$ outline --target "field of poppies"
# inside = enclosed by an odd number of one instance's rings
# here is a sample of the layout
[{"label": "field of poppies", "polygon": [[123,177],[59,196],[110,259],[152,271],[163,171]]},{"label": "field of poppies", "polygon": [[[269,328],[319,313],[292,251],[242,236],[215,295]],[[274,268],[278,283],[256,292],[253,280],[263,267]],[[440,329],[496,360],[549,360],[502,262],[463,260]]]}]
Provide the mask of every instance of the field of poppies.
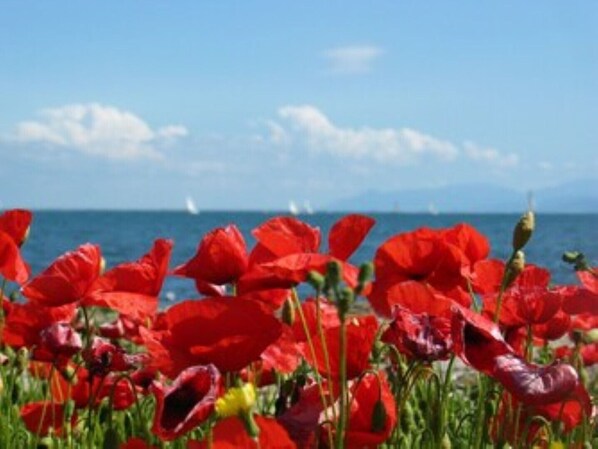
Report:
[{"label": "field of poppies", "polygon": [[[554,285],[547,270],[525,260],[523,249],[534,232],[534,215],[529,211],[514,225],[512,255],[505,261],[491,259],[488,239],[466,223],[443,229],[422,228],[391,237],[377,249],[373,262],[355,266],[349,260],[376,222],[365,215],[347,215],[333,225],[323,246],[321,230],[292,217],[271,218],[251,231],[257,243],[250,249],[234,224],[200,236],[196,254],[178,268],[169,265],[173,241],[158,238],[141,258],[107,267],[99,246],[87,242],[57,258],[43,272],[32,275],[20,251],[34,219],[28,210],[9,210],[0,215],[0,265],[2,306],[0,316],[0,448],[176,448],[180,449],[221,448],[289,449],[294,448],[598,448],[596,395],[598,384],[593,366],[598,360],[598,273],[578,251],[562,255],[580,281],[575,285]],[[165,276],[181,276],[196,284],[197,296],[160,311],[159,298]]]}]

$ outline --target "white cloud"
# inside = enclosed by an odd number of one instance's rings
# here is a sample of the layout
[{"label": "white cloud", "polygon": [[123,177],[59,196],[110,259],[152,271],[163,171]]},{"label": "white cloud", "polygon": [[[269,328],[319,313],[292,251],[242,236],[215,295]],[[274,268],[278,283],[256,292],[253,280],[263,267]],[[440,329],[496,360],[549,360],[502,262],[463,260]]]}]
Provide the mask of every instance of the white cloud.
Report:
[{"label": "white cloud", "polygon": [[384,52],[383,48],[369,45],[358,45],[354,46],[350,46],[334,48],[323,53],[329,64],[329,70],[335,73],[364,73],[370,71],[375,60],[379,58]]},{"label": "white cloud", "polygon": [[455,145],[448,141],[436,138],[409,128],[396,129],[392,128],[372,128],[366,127],[358,128],[338,127],[320,110],[312,106],[286,106],[279,109],[279,117],[285,121],[289,128],[285,132],[294,139],[304,141],[308,149],[315,152],[320,151],[343,157],[359,159],[372,159],[379,162],[388,162],[409,163],[415,161],[418,157],[428,155],[444,160],[452,160],[458,155],[459,151]]},{"label": "white cloud", "polygon": [[163,142],[171,142],[188,134],[187,128],[179,125],[170,125],[154,130],[139,116],[112,106],[92,103],[88,104],[72,104],[40,111],[38,120],[17,123],[13,138],[18,142],[46,144],[51,147],[62,147],[92,155],[115,159],[162,158],[158,148]]},{"label": "white cloud", "polygon": [[519,157],[517,154],[513,153],[504,154],[493,148],[487,147],[482,147],[470,141],[466,141],[463,145],[464,151],[467,156],[474,161],[483,162],[498,168],[505,168],[517,166],[519,162]]}]

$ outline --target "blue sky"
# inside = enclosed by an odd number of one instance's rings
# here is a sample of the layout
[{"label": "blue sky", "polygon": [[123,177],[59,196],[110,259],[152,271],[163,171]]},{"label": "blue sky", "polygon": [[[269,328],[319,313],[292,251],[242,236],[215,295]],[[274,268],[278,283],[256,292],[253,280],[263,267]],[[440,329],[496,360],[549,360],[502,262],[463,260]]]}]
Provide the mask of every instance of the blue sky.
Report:
[{"label": "blue sky", "polygon": [[310,201],[317,208],[368,189],[395,190],[484,181],[525,190],[578,179],[596,179],[598,164],[598,8],[597,2],[352,2],[225,2],[171,1],[33,2],[4,0],[0,6],[0,171],[4,180],[0,195],[0,205],[51,208],[180,208],[190,194],[201,208],[285,209],[289,199]]}]

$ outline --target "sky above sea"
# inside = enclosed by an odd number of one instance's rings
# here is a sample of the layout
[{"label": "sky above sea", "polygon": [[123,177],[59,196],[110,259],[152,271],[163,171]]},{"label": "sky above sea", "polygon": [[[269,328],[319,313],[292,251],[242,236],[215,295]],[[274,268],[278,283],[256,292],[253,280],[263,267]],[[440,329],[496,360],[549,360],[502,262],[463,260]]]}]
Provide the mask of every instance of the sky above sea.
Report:
[{"label": "sky above sea", "polygon": [[286,209],[289,200],[309,201],[315,208],[373,189],[391,191],[484,182],[525,191],[572,181],[598,179],[598,3],[593,1],[547,2],[402,1],[250,2],[142,1],[43,2],[5,0],[0,5],[0,172],[4,181],[0,194],[0,207],[155,209],[182,208],[187,195],[194,198],[200,209]]}]

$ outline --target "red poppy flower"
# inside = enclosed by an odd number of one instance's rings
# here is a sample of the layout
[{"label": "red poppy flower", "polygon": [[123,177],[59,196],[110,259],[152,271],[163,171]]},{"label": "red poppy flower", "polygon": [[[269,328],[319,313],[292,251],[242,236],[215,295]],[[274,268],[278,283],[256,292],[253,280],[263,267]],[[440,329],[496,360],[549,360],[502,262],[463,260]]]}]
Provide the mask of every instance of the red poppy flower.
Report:
[{"label": "red poppy flower", "polygon": [[448,318],[431,316],[427,314],[416,314],[401,306],[396,306],[394,311],[393,320],[382,336],[382,341],[395,345],[399,351],[411,358],[428,361],[446,359],[452,349],[451,328],[451,322]]},{"label": "red poppy flower", "polygon": [[185,434],[203,422],[213,413],[216,399],[221,395],[223,389],[221,375],[214,365],[190,367],[181,372],[170,386],[165,386],[159,383],[154,383],[152,390],[156,398],[156,409],[152,431],[162,440],[169,441]]},{"label": "red poppy flower", "polygon": [[40,332],[39,339],[39,345],[34,348],[33,355],[33,359],[41,361],[54,362],[59,364],[63,364],[74,355],[82,349],[82,340],[80,335],[67,323],[54,323]]},{"label": "red poppy flower", "polygon": [[[340,323],[336,306],[322,298],[319,302],[319,312],[321,324],[324,329],[338,327]],[[317,303],[314,298],[310,298],[302,302],[301,307],[306,323],[307,330],[310,336],[318,336],[317,321],[318,308],[316,307]],[[292,326],[295,339],[299,342],[305,342],[307,338],[303,324],[298,317]]]},{"label": "red poppy flower", "polygon": [[133,368],[140,356],[132,356],[126,353],[124,349],[101,338],[95,337],[90,347],[83,352],[83,358],[86,362],[86,366],[92,376],[104,377],[109,373],[115,371],[125,371]]},{"label": "red poppy flower", "polygon": [[497,326],[491,321],[466,309],[455,309],[452,326],[452,331],[455,351],[460,358],[477,370],[498,380],[515,398],[528,405],[538,405],[547,404],[564,400],[576,387],[579,380],[576,372],[571,366],[563,364],[555,364],[547,366],[541,366],[526,362],[505,342]]},{"label": "red poppy flower", "polygon": [[422,282],[467,307],[471,304],[471,298],[466,292],[467,278],[471,276],[473,265],[487,256],[489,251],[487,240],[472,227],[464,224],[451,228],[438,230],[427,228],[421,228],[415,231],[396,235],[385,242],[378,248],[374,260],[376,279],[368,299],[377,312],[391,318],[392,308],[389,302],[388,290],[400,283],[407,281]]},{"label": "red poppy flower", "polygon": [[99,326],[99,334],[103,337],[110,339],[126,339],[138,344],[141,343],[139,331],[140,325],[126,316],[122,315],[115,320],[109,323],[104,323]]},{"label": "red poppy flower", "polygon": [[579,279],[586,289],[590,291],[595,294],[598,294],[598,270],[595,268],[591,268],[588,270],[581,270],[576,272]]},{"label": "red poppy flower", "polygon": [[290,326],[283,325],[283,331],[279,339],[266,348],[260,357],[262,362],[261,366],[262,372],[274,371],[288,374],[294,372],[300,364],[300,352],[298,344],[295,340],[293,332]]},{"label": "red poppy flower", "polygon": [[30,269],[22,257],[19,248],[10,235],[5,232],[0,231],[0,275],[6,279],[21,284],[25,283],[29,277]]},{"label": "red poppy flower", "polygon": [[[550,282],[550,274],[548,270],[532,265],[528,265],[509,288],[504,292],[499,319],[500,323],[506,326],[524,326],[544,323],[550,320],[560,309],[562,302],[561,294],[557,291],[549,291],[548,286]],[[484,311],[489,317],[493,317],[496,309],[496,294],[484,296]]]},{"label": "red poppy flower", "polygon": [[61,256],[40,274],[28,282],[22,289],[23,295],[37,304],[50,307],[54,307],[76,302],[86,297],[91,291],[92,286],[101,273],[102,259],[99,245],[85,244],[76,249]]},{"label": "red poppy flower", "polygon": [[[383,373],[376,374],[368,373],[350,387],[350,406],[347,431],[345,437],[345,448],[350,449],[361,449],[369,447],[375,447],[385,442],[389,437],[397,422],[395,401],[387,380]],[[382,418],[376,416],[377,408],[383,407],[384,411]]]},{"label": "red poppy flower", "polygon": [[213,430],[211,446],[205,441],[190,441],[186,449],[205,449],[209,447],[216,449],[295,449],[297,446],[289,437],[285,429],[274,419],[257,415],[254,418],[259,430],[258,443],[249,436],[242,421],[236,417],[227,418],[218,422]]},{"label": "red poppy flower", "polygon": [[[585,314],[598,315],[598,293],[596,293],[586,287],[570,286],[561,286],[556,289],[561,295],[563,299],[563,303],[562,307],[565,312],[575,315],[578,314]],[[593,275],[590,275],[593,279]]]},{"label": "red poppy flower", "polygon": [[557,340],[565,335],[571,328],[571,316],[560,309],[551,319],[544,323],[532,326],[532,333],[534,337],[539,338],[545,341],[548,340]]},{"label": "red poppy flower", "polygon": [[[372,315],[364,315],[347,319],[346,328],[347,349],[346,360],[346,371],[348,380],[358,376],[369,367],[369,358],[378,328],[378,323],[376,317]],[[310,346],[303,342],[302,347],[304,358],[323,375],[329,374],[334,379],[338,379],[340,374],[340,325],[327,328],[323,331],[328,353],[330,370],[327,369],[325,355],[322,341],[317,333],[312,336],[315,355],[315,360],[312,354]]]},{"label": "red poppy flower", "polygon": [[483,260],[480,260],[474,264],[473,273],[471,277],[473,287],[475,292],[481,294],[490,294],[499,292],[504,274],[505,264],[503,261],[495,259],[487,259]]},{"label": "red poppy flower", "polygon": [[76,310],[75,304],[69,304],[59,307],[46,307],[31,303],[20,304],[16,303],[10,305],[10,310],[6,317],[2,341],[13,348],[17,348],[38,346],[40,342],[40,333],[45,329],[57,323],[70,323],[75,316]]},{"label": "red poppy flower", "polygon": [[278,258],[293,254],[306,253],[317,253],[320,245],[321,236],[319,228],[315,228],[295,218],[289,217],[274,217],[254,229],[252,233],[258,243],[250,255],[250,261],[251,265],[269,262]]},{"label": "red poppy flower", "polygon": [[196,301],[188,300],[169,308],[161,318],[161,330],[147,331],[141,330],[154,365],[167,375],[174,377],[183,369],[189,366],[212,363],[224,372],[240,370],[253,361],[257,361],[263,351],[280,337],[283,325],[272,314],[257,302],[224,297]]},{"label": "red poppy flower", "polygon": [[347,261],[363,241],[371,229],[375,224],[375,220],[364,215],[353,214],[344,216],[333,225],[329,233],[328,244],[329,242],[329,254],[337,259]]},{"label": "red poppy flower", "polygon": [[158,299],[167,271],[173,244],[171,240],[159,239],[154,242],[152,249],[137,261],[119,265],[105,273],[93,286],[93,293],[85,298],[82,305],[105,307],[112,309],[136,321],[140,321],[154,316],[158,308]]},{"label": "red poppy flower", "polygon": [[[43,436],[47,435],[51,427],[56,435],[62,435],[63,428],[65,408],[64,404],[48,401],[41,401],[37,402],[31,402],[21,407],[20,411],[20,415],[26,427],[29,432]],[[74,425],[77,416],[74,413],[71,419],[71,424]]]},{"label": "red poppy flower", "polygon": [[28,235],[32,219],[32,214],[30,211],[22,209],[15,209],[6,211],[0,215],[0,231],[4,232],[9,235],[18,247],[22,246]]},{"label": "red poppy flower", "polygon": [[[583,345],[579,351],[579,355],[584,366],[588,367],[594,365],[598,363],[598,343],[591,343],[586,345]],[[555,349],[555,355],[557,359],[567,360],[571,363],[575,363],[573,356],[575,352],[573,348],[566,346],[561,346]]]},{"label": "red poppy flower", "polygon": [[204,236],[199,245],[195,256],[184,264],[175,268],[174,274],[195,279],[200,293],[211,294],[202,288],[204,284],[222,285],[235,282],[246,270],[248,263],[248,258],[245,241],[241,233],[236,226],[230,225],[223,228],[216,228]]}]

